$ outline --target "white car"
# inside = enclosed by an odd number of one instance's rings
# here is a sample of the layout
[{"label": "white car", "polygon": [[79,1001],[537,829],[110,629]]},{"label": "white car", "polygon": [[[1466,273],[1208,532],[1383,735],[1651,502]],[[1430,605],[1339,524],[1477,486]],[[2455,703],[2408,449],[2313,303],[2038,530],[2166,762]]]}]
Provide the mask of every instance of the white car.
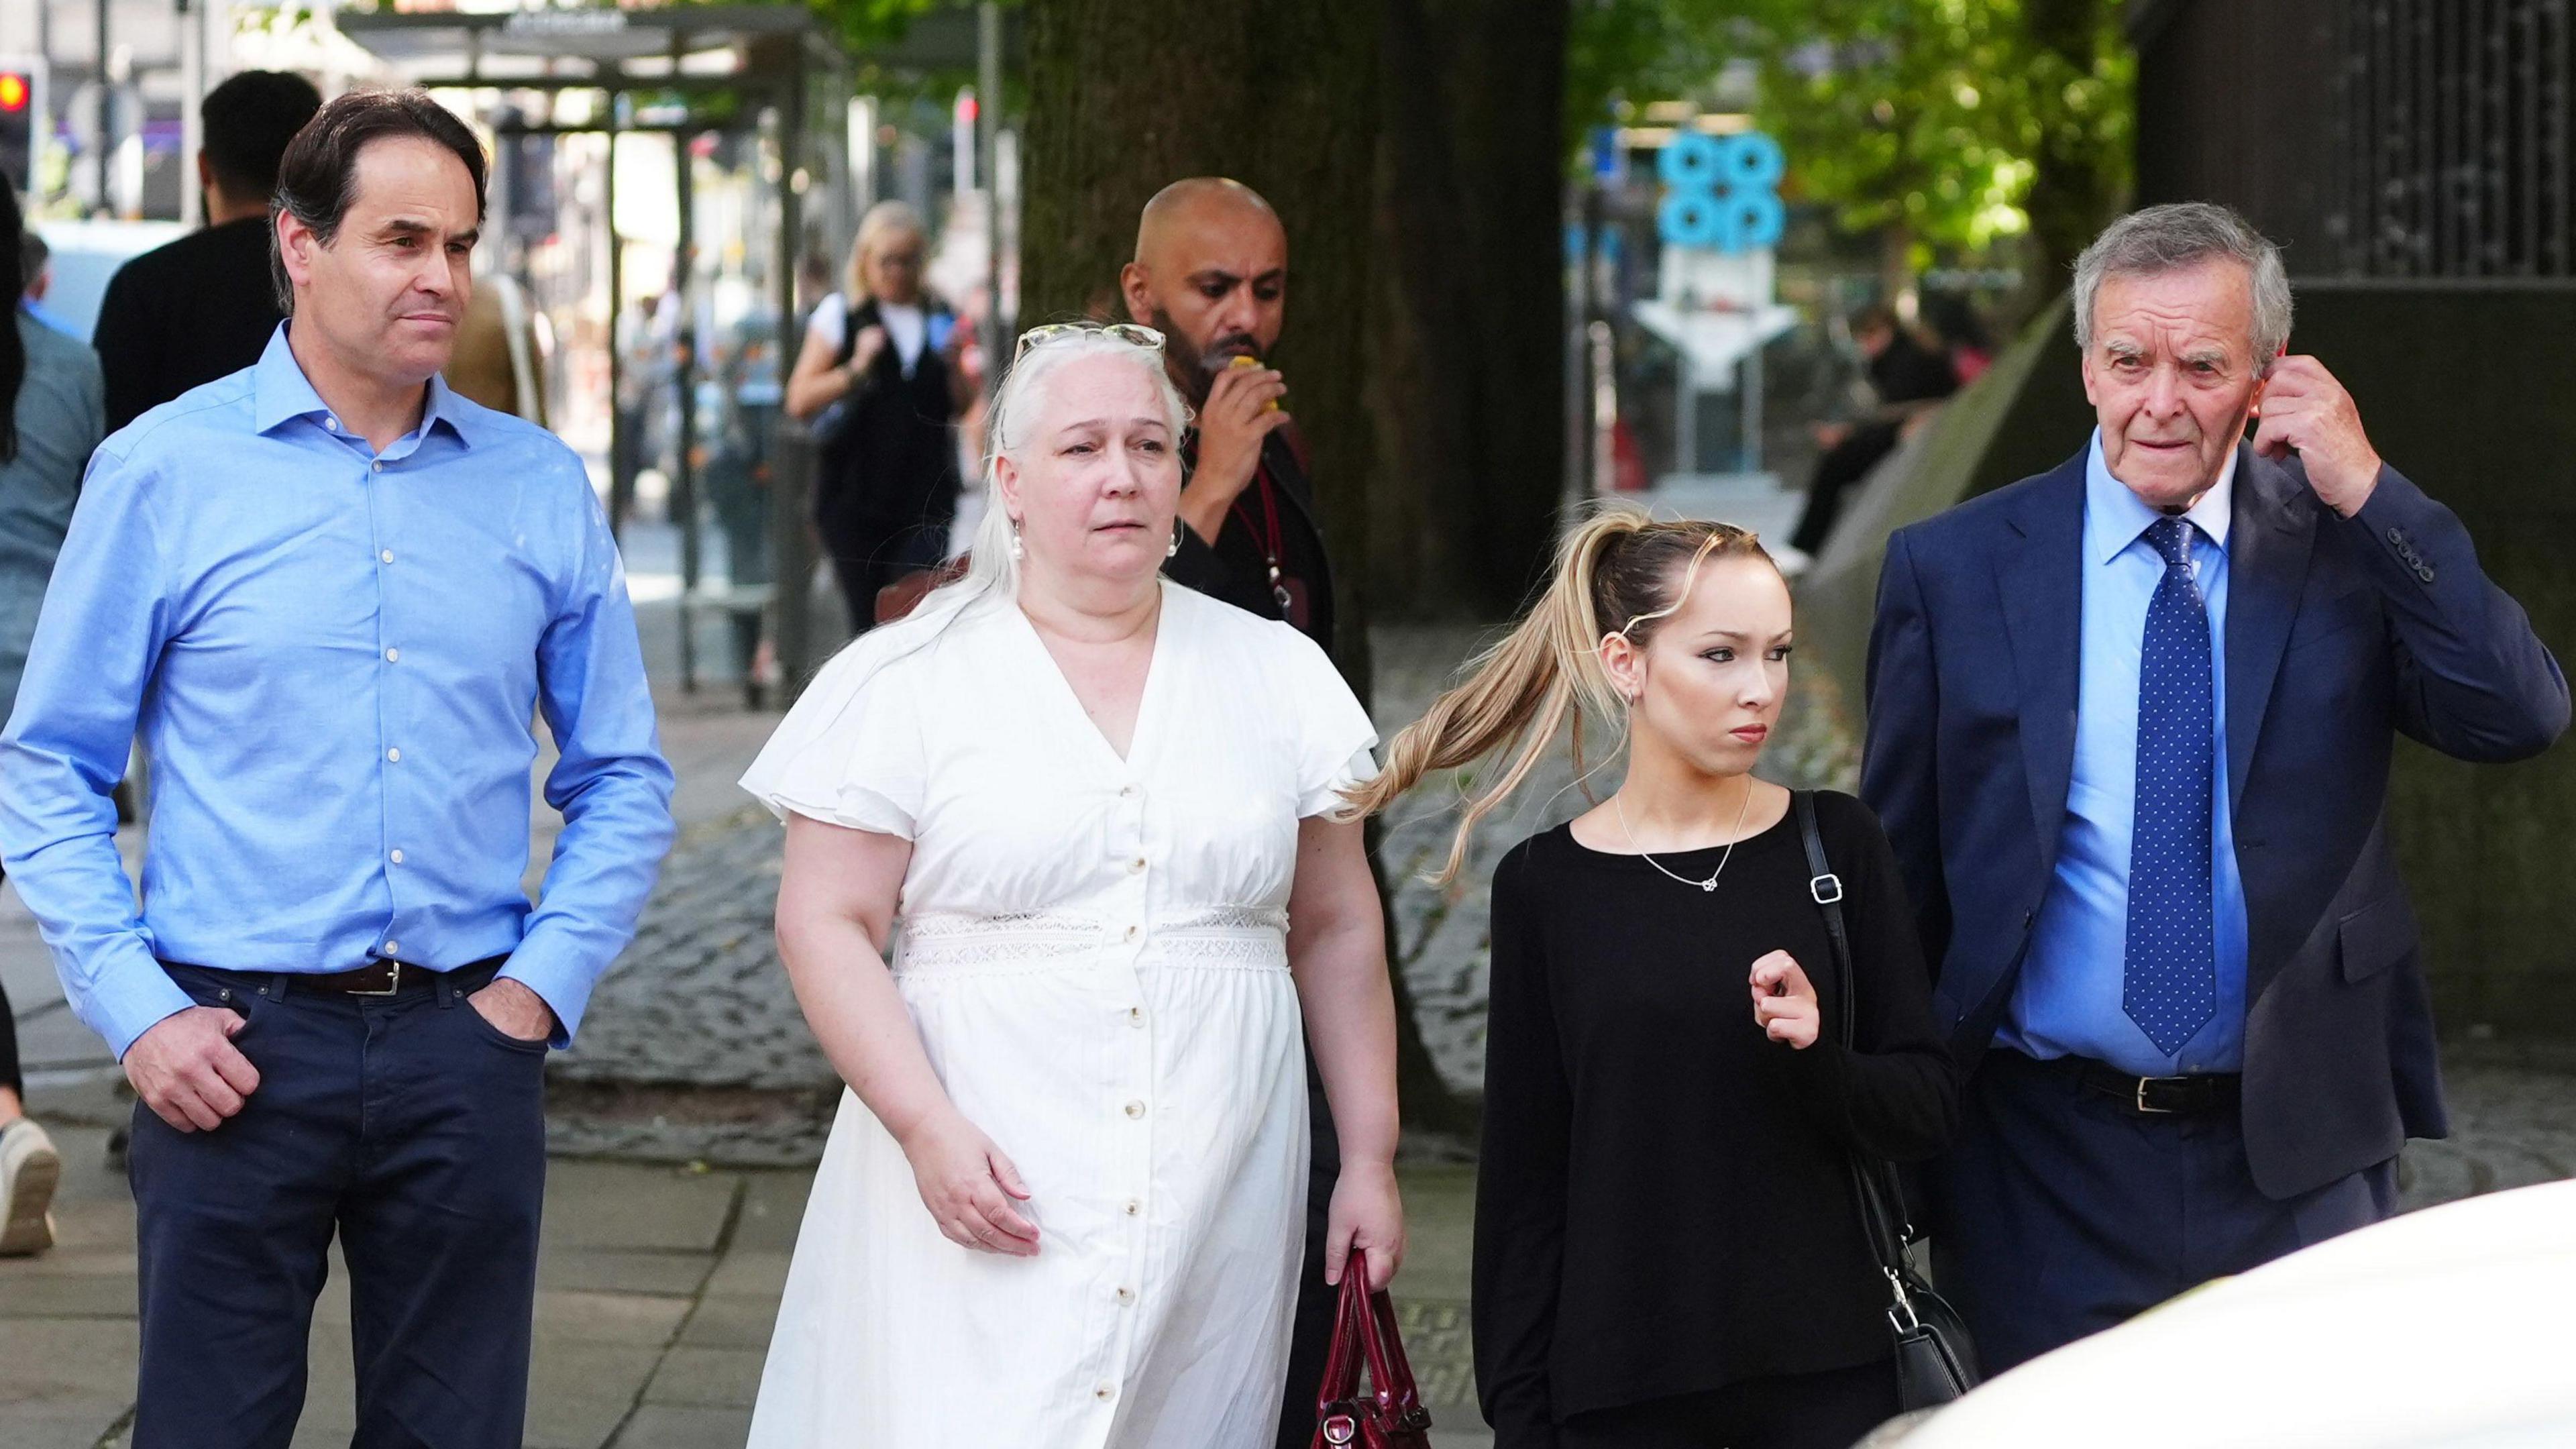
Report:
[{"label": "white car", "polygon": [[2118,1328],[2067,1346],[1994,1379],[1954,1404],[1883,1429],[1866,1441],[1867,1449],[2387,1449],[2563,1449],[2576,1445],[2576,1180],[2490,1194],[2404,1215],[2184,1295]]}]

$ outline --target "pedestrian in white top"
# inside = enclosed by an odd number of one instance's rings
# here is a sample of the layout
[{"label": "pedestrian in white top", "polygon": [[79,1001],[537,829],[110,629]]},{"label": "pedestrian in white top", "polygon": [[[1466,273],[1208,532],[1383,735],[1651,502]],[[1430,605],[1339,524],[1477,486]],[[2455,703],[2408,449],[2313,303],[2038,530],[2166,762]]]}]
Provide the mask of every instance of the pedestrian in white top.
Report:
[{"label": "pedestrian in white top", "polygon": [[1355,1248],[1381,1284],[1402,1259],[1392,1007],[1379,903],[1340,790],[1372,772],[1370,722],[1320,649],[1294,630],[1159,580],[1181,490],[1175,448],[1186,418],[1148,328],[1033,332],[997,400],[988,478],[996,501],[966,578],[848,648],[818,678],[743,781],[789,825],[778,917],[780,948],[811,1026],[848,1083],[789,1274],[750,1438],[755,1449],[914,1445],[1071,1449],[1260,1449],[1274,1435],[1296,1276],[1307,1157],[1300,1005],[1344,1147],[1324,1272],[1335,1281]]}]

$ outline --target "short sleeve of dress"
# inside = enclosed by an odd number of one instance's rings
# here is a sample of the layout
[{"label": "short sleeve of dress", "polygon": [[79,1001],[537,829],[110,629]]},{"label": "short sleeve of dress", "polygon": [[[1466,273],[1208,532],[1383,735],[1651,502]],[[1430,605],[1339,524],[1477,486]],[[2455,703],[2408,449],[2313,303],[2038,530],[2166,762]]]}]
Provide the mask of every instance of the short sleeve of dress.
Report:
[{"label": "short sleeve of dress", "polygon": [[843,345],[846,330],[848,306],[842,295],[836,292],[828,295],[816,306],[809,319],[807,326],[808,333],[837,354]]},{"label": "short sleeve of dress", "polygon": [[1339,791],[1374,775],[1377,767],[1371,751],[1379,740],[1372,721],[1326,653],[1307,636],[1282,623],[1278,626],[1287,641],[1290,695],[1298,703],[1299,740],[1298,814],[1301,819],[1327,814],[1343,805]]},{"label": "short sleeve of dress", "polygon": [[849,646],[825,666],[773,734],[739,783],[783,821],[792,813],[844,827],[914,839],[926,797],[927,768],[919,710],[921,691],[907,686],[905,658],[891,659],[872,635]]}]

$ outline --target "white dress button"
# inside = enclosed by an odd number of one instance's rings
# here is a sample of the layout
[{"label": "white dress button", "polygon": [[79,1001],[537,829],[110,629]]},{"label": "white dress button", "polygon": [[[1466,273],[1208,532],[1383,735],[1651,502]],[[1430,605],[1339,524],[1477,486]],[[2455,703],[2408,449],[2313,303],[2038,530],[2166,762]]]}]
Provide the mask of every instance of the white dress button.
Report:
[{"label": "white dress button", "polygon": [[400,948],[398,941],[388,940],[384,943],[383,954],[390,957],[398,955]]},{"label": "white dress button", "polygon": [[401,759],[401,753],[398,747],[392,747],[387,750],[387,758],[389,762],[399,762]]},{"label": "white dress button", "polygon": [[1132,1217],[1137,1216],[1141,1213],[1142,1204],[1139,1200],[1131,1199],[1124,1204],[1125,1214]]},{"label": "white dress button", "polygon": [[1095,1388],[1095,1399],[1106,1403],[1114,1397],[1115,1389],[1113,1385],[1103,1384]]},{"label": "white dress button", "polygon": [[396,848],[390,851],[390,859],[393,864],[399,865],[405,862],[405,854],[403,850]]},{"label": "white dress button", "polygon": [[1129,866],[1130,873],[1143,873],[1147,867],[1147,862],[1145,858],[1140,856],[1130,861]]},{"label": "white dress button", "polygon": [[1123,1306],[1134,1304],[1136,1294],[1132,1289],[1122,1286],[1116,1290],[1116,1300]]},{"label": "white dress button", "polygon": [[1132,1027],[1141,1028],[1145,1025],[1145,1013],[1141,1007],[1130,1007],[1128,1014],[1128,1018]]},{"label": "white dress button", "polygon": [[1124,939],[1130,941],[1136,940],[1140,927],[1132,924],[1124,929]]},{"label": "white dress button", "polygon": [[325,422],[327,429],[336,432],[341,428],[336,416],[326,415]]},{"label": "white dress button", "polygon": [[400,658],[400,652],[398,647],[388,647],[385,652],[385,659],[389,662],[398,662]]},{"label": "white dress button", "polygon": [[1132,799],[1138,794],[1137,786],[1131,784],[1120,788],[1119,797],[1123,799]]},{"label": "white dress button", "polygon": [[382,472],[386,464],[381,460],[377,460],[371,464],[372,471]]},{"label": "white dress button", "polygon": [[1145,1115],[1146,1107],[1143,1101],[1129,1101],[1122,1110],[1129,1119],[1140,1119]]},{"label": "white dress button", "polygon": [[394,555],[392,551],[388,549],[380,551],[380,562],[387,564],[391,564],[394,560]]}]

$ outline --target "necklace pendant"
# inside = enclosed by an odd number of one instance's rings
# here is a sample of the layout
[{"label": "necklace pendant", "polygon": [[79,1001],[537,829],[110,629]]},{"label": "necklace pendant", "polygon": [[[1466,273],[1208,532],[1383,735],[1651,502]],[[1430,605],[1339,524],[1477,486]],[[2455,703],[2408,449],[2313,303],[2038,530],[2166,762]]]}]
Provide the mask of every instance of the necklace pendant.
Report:
[{"label": "necklace pendant", "polygon": [[1717,886],[1717,878],[1713,876],[1699,883],[1704,893],[1713,893]]}]

